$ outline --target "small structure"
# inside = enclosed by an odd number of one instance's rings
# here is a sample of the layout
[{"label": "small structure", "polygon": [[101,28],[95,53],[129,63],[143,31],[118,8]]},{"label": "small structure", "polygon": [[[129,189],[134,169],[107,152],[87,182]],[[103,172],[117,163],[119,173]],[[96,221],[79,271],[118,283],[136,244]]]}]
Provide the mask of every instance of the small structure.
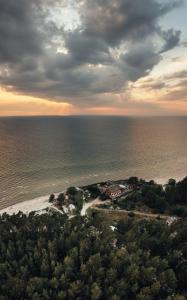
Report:
[{"label": "small structure", "polygon": [[173,225],[171,224],[176,221],[177,219],[178,221],[178,218],[174,216],[169,217],[166,221],[167,225],[169,226]]},{"label": "small structure", "polygon": [[124,188],[123,188],[118,185],[112,185],[114,186],[107,187],[105,191],[105,195],[106,195],[110,198],[114,200],[115,199],[121,196],[122,196],[122,195],[124,192]]},{"label": "small structure", "polygon": [[110,199],[114,200],[120,197],[126,193],[132,191],[133,189],[134,188],[130,185],[126,183],[124,184],[114,184],[116,183],[111,184],[110,182],[106,182],[106,183],[99,186],[99,187],[101,194],[101,198],[103,199],[112,198]]}]

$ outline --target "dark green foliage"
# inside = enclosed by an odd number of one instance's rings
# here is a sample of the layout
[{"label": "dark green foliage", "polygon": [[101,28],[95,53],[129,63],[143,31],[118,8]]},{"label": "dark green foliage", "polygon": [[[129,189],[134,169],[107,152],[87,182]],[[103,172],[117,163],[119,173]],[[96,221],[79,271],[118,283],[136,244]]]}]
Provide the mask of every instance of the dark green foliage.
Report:
[{"label": "dark green foliage", "polygon": [[135,192],[135,191],[131,193],[124,197],[122,197],[116,201],[115,201],[117,205],[120,209],[133,210],[136,208],[138,208],[139,205],[142,205],[143,201],[143,200],[142,196],[140,192]]},{"label": "dark green foliage", "polygon": [[187,217],[187,211],[186,207],[178,205],[173,205],[170,209],[171,214],[174,215],[181,217]]},{"label": "dark green foliage", "polygon": [[60,193],[58,196],[56,201],[58,206],[62,206],[64,204],[65,200],[65,198],[64,193]]},{"label": "dark green foliage", "polygon": [[134,212],[129,212],[128,215],[130,217],[135,217],[135,216]]},{"label": "dark green foliage", "polygon": [[135,186],[138,182],[138,177],[131,177],[127,180],[128,184],[135,184]]},{"label": "dark green foliage", "polygon": [[76,187],[69,187],[67,191],[69,205],[70,203],[73,204],[76,208],[77,212],[80,212],[83,206],[83,191],[75,188]]},{"label": "dark green foliage", "polygon": [[[169,183],[166,189],[166,195],[168,202],[171,202],[175,204],[187,205],[187,177],[186,177],[181,181],[180,181],[176,184],[171,184]],[[171,196],[171,200],[170,198]]]},{"label": "dark green foliage", "polygon": [[100,200],[104,200],[102,201],[108,200],[108,195],[107,195],[104,193],[100,195]]},{"label": "dark green foliage", "polygon": [[71,196],[75,196],[75,195],[77,191],[75,187],[69,187],[67,190],[67,194],[69,194]]},{"label": "dark green foliage", "polygon": [[163,197],[159,196],[158,195],[157,193],[150,189],[151,190],[148,190],[144,197],[144,203],[149,207],[153,209],[154,209],[155,212],[160,213],[164,213],[164,212],[166,208],[166,202]]},{"label": "dark green foliage", "polygon": [[91,185],[87,187],[87,189],[90,193],[91,194],[91,198],[96,198],[102,195],[101,194],[101,193],[97,185]]},{"label": "dark green foliage", "polygon": [[49,198],[49,202],[53,202],[55,199],[55,195],[53,194],[51,194]]},{"label": "dark green foliage", "polygon": [[162,185],[156,183],[152,180],[148,182],[142,180],[138,180],[136,177],[132,177],[127,181],[134,184],[140,188],[128,194],[123,201],[123,199],[116,201],[116,206],[122,209],[131,210],[145,210],[146,208],[151,209],[151,212],[161,214],[166,214],[170,215],[171,214],[182,217],[187,217],[187,177],[177,183],[174,179],[169,179],[168,184],[166,185],[164,190]]},{"label": "dark green foliage", "polygon": [[116,228],[114,232],[99,213],[92,217],[82,217],[78,216],[68,220],[66,216],[58,214],[35,216],[33,212],[28,216],[20,213],[16,215],[10,216],[4,214],[0,219],[0,299],[9,300],[45,299],[64,300],[84,299],[103,300],[111,299],[116,300],[136,300],[147,299],[158,300],[181,299],[173,297],[178,294],[185,299],[187,276],[187,221],[182,219],[170,226],[159,220],[152,221],[148,220],[142,220],[138,221],[134,218],[129,218],[114,224]]},{"label": "dark green foliage", "polygon": [[172,178],[171,177],[168,181],[168,185],[173,186],[177,185],[176,184],[176,180]]}]

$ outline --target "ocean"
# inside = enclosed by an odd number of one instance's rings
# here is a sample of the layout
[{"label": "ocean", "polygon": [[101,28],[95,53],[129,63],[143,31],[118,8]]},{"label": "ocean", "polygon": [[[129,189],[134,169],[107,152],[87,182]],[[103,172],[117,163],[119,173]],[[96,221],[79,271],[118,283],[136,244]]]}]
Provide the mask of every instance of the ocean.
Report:
[{"label": "ocean", "polygon": [[81,185],[107,180],[124,179],[132,176],[136,176],[147,179],[154,179],[165,183],[170,177],[178,179],[187,176],[187,117],[151,117],[145,118],[86,116],[86,117],[75,116],[71,117],[18,117],[0,118],[0,208],[45,195],[61,191],[68,186]]}]

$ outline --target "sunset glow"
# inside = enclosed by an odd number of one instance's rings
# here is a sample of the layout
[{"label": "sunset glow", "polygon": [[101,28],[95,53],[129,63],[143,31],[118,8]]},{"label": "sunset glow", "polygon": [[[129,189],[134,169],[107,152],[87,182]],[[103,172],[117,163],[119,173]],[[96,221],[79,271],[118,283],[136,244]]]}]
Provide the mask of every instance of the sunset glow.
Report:
[{"label": "sunset glow", "polygon": [[[84,115],[88,114],[111,115],[187,115],[187,24],[186,20],[187,6],[186,1],[164,1],[152,0],[148,2],[142,0],[131,3],[132,8],[121,1],[105,1],[105,5],[100,2],[68,0],[64,1],[34,1],[26,2],[19,0],[7,7],[2,4],[0,11],[0,25],[2,29],[1,38],[4,42],[0,45],[0,116],[29,115]],[[142,21],[139,25],[134,18],[134,14]],[[16,10],[20,11],[21,19],[15,14]],[[39,13],[43,8],[43,15]],[[7,23],[8,18],[13,21]]]}]

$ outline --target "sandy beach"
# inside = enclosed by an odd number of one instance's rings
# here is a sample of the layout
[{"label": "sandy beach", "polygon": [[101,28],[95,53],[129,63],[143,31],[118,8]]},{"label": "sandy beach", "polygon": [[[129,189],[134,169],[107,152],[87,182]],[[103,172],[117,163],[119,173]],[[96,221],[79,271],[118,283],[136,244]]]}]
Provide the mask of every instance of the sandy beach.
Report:
[{"label": "sandy beach", "polygon": [[49,195],[40,197],[30,200],[15,204],[6,208],[0,210],[0,215],[3,215],[1,214],[6,213],[10,215],[18,213],[20,211],[27,214],[33,211],[38,211],[38,212],[47,208],[51,206],[52,204],[48,202],[49,198]]},{"label": "sandy beach", "polygon": [[[49,207],[52,207],[52,203],[49,203],[49,195],[41,197],[26,201],[16,204],[12,205],[0,210],[0,215],[3,215],[1,214],[6,213],[10,215],[16,214],[20,211],[26,214],[28,214],[33,211],[39,212],[44,210]],[[83,207],[81,211],[81,215],[83,216],[86,214],[86,210],[90,207],[92,207],[101,203],[102,202],[98,199],[96,199],[92,201],[87,203],[84,203]],[[54,209],[60,211],[55,207],[53,206]],[[55,194],[56,197],[59,194]]]}]

